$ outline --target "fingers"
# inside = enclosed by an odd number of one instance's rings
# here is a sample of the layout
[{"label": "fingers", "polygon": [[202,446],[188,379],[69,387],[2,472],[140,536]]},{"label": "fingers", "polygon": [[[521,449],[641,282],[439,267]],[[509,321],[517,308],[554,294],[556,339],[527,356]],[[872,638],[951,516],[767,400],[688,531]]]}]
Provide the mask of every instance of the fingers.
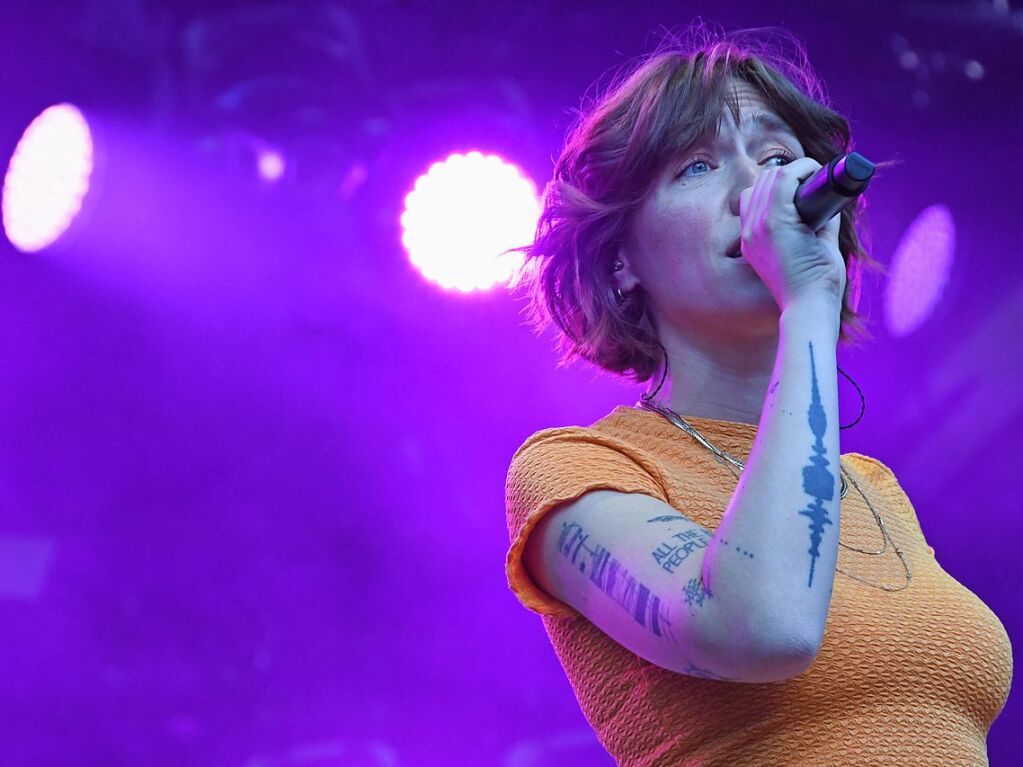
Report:
[{"label": "fingers", "polygon": [[790,183],[795,187],[802,181],[809,177],[823,166],[814,159],[809,157],[802,157],[794,160],[778,168],[783,171],[783,175],[786,179],[786,183]]},{"label": "fingers", "polygon": [[793,215],[795,191],[801,182],[812,175],[823,166],[813,158],[805,157],[794,160],[783,166],[775,166],[767,169],[758,176],[753,186],[740,192],[740,217],[745,226],[759,226],[766,218],[772,206],[776,208],[791,208]]},{"label": "fingers", "polygon": [[743,218],[744,227],[743,236],[749,238],[754,230],[763,224],[769,210],[772,183],[777,171],[777,168],[770,168],[758,176],[756,181],[751,189],[746,214]]},{"label": "fingers", "polygon": [[822,166],[818,161],[808,157],[804,157],[795,160],[783,166],[777,168],[780,176],[776,189],[775,204],[781,207],[790,206],[794,211],[794,201],[796,190],[801,183],[819,170]]},{"label": "fingers", "polygon": [[800,158],[776,169],[780,172],[780,181],[777,191],[780,198],[791,203],[794,199],[796,189],[802,182],[810,177],[823,166],[812,158]]}]

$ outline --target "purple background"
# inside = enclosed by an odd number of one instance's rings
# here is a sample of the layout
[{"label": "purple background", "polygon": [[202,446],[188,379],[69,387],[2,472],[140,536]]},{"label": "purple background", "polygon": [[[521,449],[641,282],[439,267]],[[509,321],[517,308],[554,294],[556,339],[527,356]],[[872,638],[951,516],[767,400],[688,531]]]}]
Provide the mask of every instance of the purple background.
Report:
[{"label": "purple background", "polygon": [[[39,256],[0,251],[0,624],[0,763],[7,765],[611,765],[579,711],[538,618],[520,607],[506,587],[503,482],[510,455],[531,432],[547,426],[590,423],[642,389],[583,366],[556,370],[551,337],[534,338],[508,294],[447,295],[423,282],[405,261],[396,230],[402,195],[418,172],[449,151],[476,147],[506,153],[543,184],[580,97],[603,72],[658,44],[660,27],[682,27],[698,15],[730,27],[782,24],[802,39],[838,110],[850,116],[858,148],[873,159],[902,159],[870,189],[875,256],[886,264],[912,218],[928,204],[946,203],[958,222],[958,252],[948,289],[934,316],[915,334],[895,340],[883,331],[881,280],[867,282],[864,302],[878,337],[862,349],[841,349],[840,362],[867,394],[866,419],[842,435],[842,450],[871,454],[894,468],[943,567],[988,604],[1015,639],[1019,634],[1020,432],[1023,427],[1023,274],[1018,259],[1022,23],[1019,3],[948,2],[823,5],[807,3],[490,3],[439,2],[285,3],[22,0],[4,4],[0,34],[0,147],[6,157],[29,119],[48,103],[69,99],[91,109],[107,159],[98,202],[67,244]],[[299,170],[275,188],[259,186],[239,135],[246,131],[280,142]],[[992,765],[1012,764],[1020,747],[1021,707],[1012,697],[988,737]],[[843,422],[858,412],[855,391],[840,381]],[[965,59],[979,59],[987,75],[974,83],[961,73]],[[922,61],[914,70],[899,64],[900,36]]]}]

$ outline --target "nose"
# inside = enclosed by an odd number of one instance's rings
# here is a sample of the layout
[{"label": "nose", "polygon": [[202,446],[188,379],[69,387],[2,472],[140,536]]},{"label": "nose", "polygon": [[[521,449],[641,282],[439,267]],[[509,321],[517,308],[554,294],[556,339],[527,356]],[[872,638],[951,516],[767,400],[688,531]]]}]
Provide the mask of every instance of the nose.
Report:
[{"label": "nose", "polygon": [[730,210],[737,218],[740,214],[740,193],[744,190],[753,186],[759,176],[765,169],[757,164],[755,159],[743,156],[732,163],[732,172],[728,198]]}]

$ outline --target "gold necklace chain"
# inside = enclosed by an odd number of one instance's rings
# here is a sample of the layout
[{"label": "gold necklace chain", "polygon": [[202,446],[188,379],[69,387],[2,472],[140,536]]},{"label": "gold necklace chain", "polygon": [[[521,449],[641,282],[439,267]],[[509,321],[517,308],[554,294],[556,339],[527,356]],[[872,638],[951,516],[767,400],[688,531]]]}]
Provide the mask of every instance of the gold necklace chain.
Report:
[{"label": "gold necklace chain", "polygon": [[[876,584],[842,570],[836,566],[836,571],[848,577],[862,582],[873,587],[888,591],[899,591],[908,588],[912,575],[905,557],[888,532],[883,519],[873,506],[855,479],[843,466],[839,456],[839,462],[842,481],[840,495],[841,500],[847,493],[846,475],[859,493],[872,513],[882,533],[884,544],[880,551],[870,551],[849,546],[839,541],[839,545],[853,551],[871,555],[879,555],[885,552],[890,541],[906,572],[906,583],[898,587],[892,587]],[[745,463],[714,445],[678,414],[669,408],[653,401],[641,398],[637,405],[642,408],[658,413],[695,439],[714,454],[719,463],[726,466],[735,477],[740,476],[725,461],[739,467],[739,474],[745,467]]]}]

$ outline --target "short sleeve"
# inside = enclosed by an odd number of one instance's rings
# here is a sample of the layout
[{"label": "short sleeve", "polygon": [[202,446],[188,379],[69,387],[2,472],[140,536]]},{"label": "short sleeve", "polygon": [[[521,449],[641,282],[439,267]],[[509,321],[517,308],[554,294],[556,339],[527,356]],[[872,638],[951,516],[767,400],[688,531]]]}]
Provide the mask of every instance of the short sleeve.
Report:
[{"label": "short sleeve", "polygon": [[544,514],[560,504],[574,500],[591,490],[602,489],[645,494],[667,502],[667,497],[656,465],[645,453],[615,439],[580,427],[569,427],[539,432],[526,441],[513,456],[507,475],[505,490],[506,518],[511,544],[506,557],[506,573],[510,589],[529,610],[546,615],[577,616],[578,612],[568,605],[544,592],[527,573],[522,558],[528,536]]}]

